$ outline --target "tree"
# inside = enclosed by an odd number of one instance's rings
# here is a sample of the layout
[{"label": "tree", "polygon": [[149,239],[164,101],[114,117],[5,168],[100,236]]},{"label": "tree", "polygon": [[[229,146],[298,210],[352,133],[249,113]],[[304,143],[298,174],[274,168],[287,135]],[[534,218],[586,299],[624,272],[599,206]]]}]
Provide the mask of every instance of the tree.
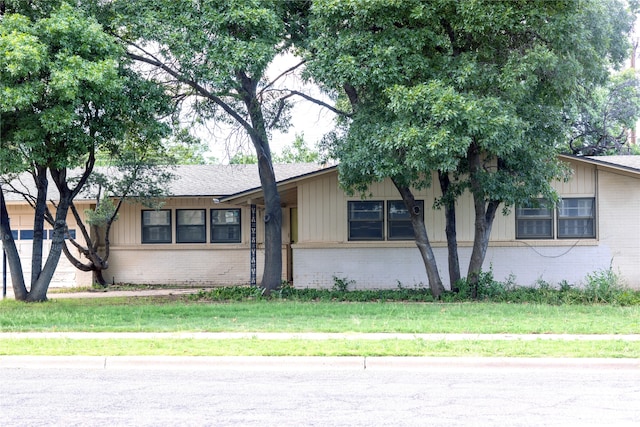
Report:
[{"label": "tree", "polygon": [[[571,124],[569,137],[566,145],[561,150],[576,155],[588,155],[625,154],[630,151],[629,140],[629,131],[635,128],[637,122],[640,117],[640,82],[633,69],[613,76],[610,82],[603,86],[588,90],[581,91],[584,97],[583,101],[576,105],[574,109],[567,112],[567,119]],[[637,143],[633,140],[631,144]]]},{"label": "tree", "polygon": [[[118,150],[110,154],[111,164],[93,171],[82,193],[95,196],[96,203],[95,208],[85,211],[86,222],[72,200],[70,207],[84,241],[83,245],[71,236],[66,239],[62,248],[67,259],[79,270],[93,273],[93,282],[104,287],[108,286],[103,274],[104,270],[108,269],[110,252],[110,231],[113,224],[117,219],[121,207],[125,202],[134,201],[150,208],[158,208],[162,205],[161,198],[166,195],[167,184],[175,178],[169,165],[175,160],[163,153],[165,149],[157,138],[149,141],[134,138],[124,141],[118,145]],[[70,244],[85,258],[78,257],[69,249]]]},{"label": "tree", "polygon": [[[7,178],[12,174],[28,171],[34,179],[38,193],[33,197],[34,215],[34,231],[30,287],[27,291],[19,256],[9,227],[4,195],[1,200],[2,227],[0,233],[10,264],[12,282],[16,299],[30,301],[46,301],[46,294],[64,245],[67,214],[72,201],[87,181],[95,163],[95,151],[102,147],[113,147],[141,123],[155,122],[155,113],[164,107],[165,99],[149,96],[149,84],[143,82],[127,68],[124,52],[114,38],[106,34],[98,23],[67,3],[49,2],[16,2],[2,2],[3,15],[0,22],[0,174]],[[54,225],[49,254],[43,267],[43,241],[47,202],[46,197],[49,179],[53,181],[60,195],[52,220]],[[163,126],[147,126],[145,130],[149,139],[165,133]],[[80,166],[80,170],[72,174],[69,169]],[[32,18],[15,12],[27,11]]]},{"label": "tree", "polygon": [[[320,162],[320,153],[309,147],[304,140],[304,135],[297,135],[291,146],[285,146],[283,149],[281,154],[275,153],[273,155],[273,162],[282,164],[289,163],[316,163]],[[231,158],[229,162],[231,164],[257,164],[257,157],[254,155],[238,153]]]},{"label": "tree", "polygon": [[273,168],[273,159],[269,142],[270,130],[287,128],[289,104],[271,82],[264,81],[267,67],[278,54],[289,49],[303,27],[307,2],[243,1],[144,0],[135,2],[121,1],[112,2],[119,20],[112,27],[128,44],[131,58],[162,73],[156,78],[194,98],[193,107],[204,120],[218,120],[239,125],[247,134],[256,152],[259,174],[265,200],[265,263],[261,285],[267,294],[281,285],[282,269],[282,211]]},{"label": "tree", "polygon": [[314,150],[307,145],[303,134],[297,134],[291,146],[285,146],[282,151],[282,153],[276,156],[276,163],[316,163],[320,162],[320,153],[316,150]]},{"label": "tree", "polygon": [[450,263],[455,268],[455,239],[454,199],[467,190],[474,200],[475,222],[474,240],[467,278],[475,290],[488,245],[493,220],[500,205],[505,209],[539,195],[555,198],[549,181],[563,177],[563,169],[555,158],[555,148],[566,134],[566,123],[561,120],[566,109],[579,101],[578,88],[595,88],[606,81],[609,67],[618,65],[626,56],[626,36],[633,19],[619,1],[546,2],[444,1],[429,2],[380,0],[372,2],[315,1],[312,9],[308,65],[311,75],[329,89],[340,91],[353,110],[343,130],[332,141],[333,152],[340,160],[341,183],[349,190],[365,191],[370,183],[390,176],[410,211],[417,244],[424,259],[431,289],[436,298],[442,291],[441,281],[420,213],[413,205],[412,189],[431,185],[432,173],[437,173],[444,196],[437,202],[446,209]]}]

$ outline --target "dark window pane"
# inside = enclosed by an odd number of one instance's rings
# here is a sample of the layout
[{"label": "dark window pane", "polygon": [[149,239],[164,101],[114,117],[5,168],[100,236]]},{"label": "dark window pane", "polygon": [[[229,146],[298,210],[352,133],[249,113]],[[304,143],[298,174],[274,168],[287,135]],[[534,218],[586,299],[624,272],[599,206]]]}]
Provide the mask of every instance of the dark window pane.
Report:
[{"label": "dark window pane", "polygon": [[20,240],[33,240],[34,236],[34,231],[32,230],[20,230]]},{"label": "dark window pane", "polygon": [[382,202],[377,202],[363,201],[357,202],[349,202],[349,220],[367,220],[382,221],[383,217],[383,206]]},{"label": "dark window pane", "polygon": [[204,209],[192,210],[181,209],[176,211],[176,243],[206,243],[206,230],[205,211]]},{"label": "dark window pane", "polygon": [[[411,240],[415,239],[415,235],[411,221],[411,216],[403,201],[388,201],[388,236],[389,240]],[[424,215],[424,203],[421,199],[415,201],[417,207],[420,211],[420,215]]]},{"label": "dark window pane", "polygon": [[519,219],[517,223],[517,229],[516,238],[552,238],[552,219],[544,220],[535,220]]},{"label": "dark window pane", "polygon": [[558,225],[558,238],[591,238],[595,237],[594,220],[592,219],[560,219]]},{"label": "dark window pane", "polygon": [[157,211],[153,210],[142,211],[142,243],[172,243],[171,218],[171,210],[161,210]]},{"label": "dark window pane", "polygon": [[349,233],[349,240],[383,240],[384,236],[384,223],[383,219],[384,207],[383,202],[377,201],[348,201]]},{"label": "dark window pane", "polygon": [[549,239],[553,238],[553,211],[549,202],[543,199],[536,199],[525,205],[516,208],[516,239]]},{"label": "dark window pane", "polygon": [[241,232],[240,209],[211,209],[211,243],[241,243]]},{"label": "dark window pane", "polygon": [[571,198],[561,200],[558,205],[558,238],[595,238],[595,198]]},{"label": "dark window pane", "polygon": [[350,233],[349,236],[350,240],[383,240],[383,225],[382,221],[359,221],[357,222],[351,222],[349,229]]}]

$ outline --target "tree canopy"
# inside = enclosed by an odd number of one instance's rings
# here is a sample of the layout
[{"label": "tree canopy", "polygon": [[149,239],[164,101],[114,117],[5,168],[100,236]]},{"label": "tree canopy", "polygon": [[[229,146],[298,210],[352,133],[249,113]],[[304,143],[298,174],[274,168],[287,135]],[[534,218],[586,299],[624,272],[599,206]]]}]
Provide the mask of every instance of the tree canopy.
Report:
[{"label": "tree canopy", "polygon": [[282,278],[282,211],[272,164],[273,160],[269,141],[271,130],[288,128],[289,93],[285,95],[266,79],[267,67],[278,54],[291,48],[293,42],[299,39],[299,32],[304,26],[306,2],[293,2],[246,0],[196,2],[189,0],[143,0],[134,2],[117,0],[111,3],[116,18],[112,27],[128,45],[129,56],[142,64],[153,67],[156,72],[155,79],[174,89],[176,96],[190,100],[194,109],[202,120],[215,120],[238,125],[243,129],[255,149],[261,183],[265,198],[265,256],[262,286],[267,293],[280,286]]},{"label": "tree canopy", "polygon": [[[474,281],[482,265],[495,212],[501,204],[505,209],[539,195],[554,197],[550,181],[563,177],[563,170],[555,158],[556,148],[566,138],[568,125],[562,115],[580,100],[579,93],[599,87],[606,82],[610,69],[618,66],[627,57],[628,35],[633,20],[622,2],[614,0],[589,0],[577,2],[416,1],[319,1],[312,5],[308,62],[310,75],[329,89],[338,91],[351,107],[352,113],[332,140],[333,153],[338,159],[341,185],[354,191],[365,191],[371,182],[391,177],[408,205],[413,200],[410,189],[430,185],[434,171],[445,181],[442,204],[447,204],[467,190],[473,195],[475,211],[475,239],[467,278]],[[440,292],[439,274],[433,260],[426,265],[433,292]],[[429,245],[425,235],[419,245]]]},{"label": "tree canopy", "polygon": [[[166,113],[168,103],[161,90],[154,83],[142,79],[128,68],[124,50],[116,39],[104,32],[100,24],[77,8],[63,2],[3,2],[3,14],[0,24],[0,172],[5,178],[12,173],[29,172],[35,179],[37,194],[33,197],[35,210],[30,290],[26,288],[19,259],[3,205],[0,233],[9,258],[15,298],[36,301],[44,300],[63,246],[68,208],[87,180],[95,164],[95,154],[98,149],[116,150],[120,141],[134,137],[149,141],[166,136],[167,127],[156,121],[158,114]],[[50,178],[61,195],[52,221],[54,225],[51,248],[44,267],[42,244],[47,206],[46,194]],[[73,179],[69,169],[83,167]],[[14,12],[25,11],[29,16]]]}]

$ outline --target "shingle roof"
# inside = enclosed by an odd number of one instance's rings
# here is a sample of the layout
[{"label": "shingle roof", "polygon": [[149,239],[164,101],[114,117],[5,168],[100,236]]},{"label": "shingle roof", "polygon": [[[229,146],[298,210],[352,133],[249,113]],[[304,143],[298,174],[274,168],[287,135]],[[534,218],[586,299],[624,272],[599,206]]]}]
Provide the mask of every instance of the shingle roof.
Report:
[{"label": "shingle roof", "polygon": [[588,156],[588,158],[596,161],[600,163],[604,163],[623,167],[640,171],[640,155],[615,155],[613,156]]},{"label": "shingle roof", "polygon": [[[178,178],[170,184],[169,194],[173,196],[225,196],[261,186],[258,171],[258,167],[255,163],[246,165],[192,165],[178,166],[174,172]],[[322,168],[318,165],[310,163],[296,163],[292,164],[274,164],[274,171],[277,182],[312,172]]]},{"label": "shingle roof", "polygon": [[[237,193],[260,186],[258,167],[255,163],[245,165],[180,165],[170,170],[177,178],[169,183],[168,195],[176,197],[202,196],[211,197],[222,197]],[[320,165],[309,163],[295,163],[291,164],[274,164],[274,170],[277,181],[285,180],[321,169]],[[32,177],[27,174],[22,174],[19,180],[11,181],[16,186],[22,189],[29,188],[34,195],[34,185]],[[47,199],[56,201],[59,197],[56,187],[50,182]],[[4,185],[6,201],[21,201],[24,199],[19,195],[8,191]]]}]

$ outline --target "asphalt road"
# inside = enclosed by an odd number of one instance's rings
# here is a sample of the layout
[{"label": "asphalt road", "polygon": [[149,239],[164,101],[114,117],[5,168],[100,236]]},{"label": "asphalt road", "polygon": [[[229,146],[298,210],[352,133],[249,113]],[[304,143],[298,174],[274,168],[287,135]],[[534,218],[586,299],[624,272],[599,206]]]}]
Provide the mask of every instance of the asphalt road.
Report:
[{"label": "asphalt road", "polygon": [[0,368],[0,426],[41,426],[45,425],[84,426],[442,426],[460,425],[479,426],[565,426],[640,425],[640,368],[637,361],[520,359],[358,358],[221,358],[113,358],[67,359],[60,363],[37,363],[37,358],[18,361],[4,358]]}]

